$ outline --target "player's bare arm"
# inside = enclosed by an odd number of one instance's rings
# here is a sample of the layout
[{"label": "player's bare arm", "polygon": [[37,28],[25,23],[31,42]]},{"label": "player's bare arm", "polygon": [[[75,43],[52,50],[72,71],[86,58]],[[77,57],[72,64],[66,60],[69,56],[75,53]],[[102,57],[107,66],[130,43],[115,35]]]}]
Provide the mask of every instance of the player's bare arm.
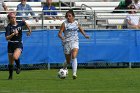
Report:
[{"label": "player's bare arm", "polygon": [[28,29],[27,36],[30,36],[32,31],[30,28],[30,26],[25,22],[27,29]]},{"label": "player's bare arm", "polygon": [[65,29],[65,27],[64,23],[63,23],[60,28],[60,30],[58,34],[58,37],[62,40],[64,40],[64,36],[63,38],[62,34]]},{"label": "player's bare arm", "polygon": [[19,33],[16,31],[11,34],[7,36],[6,35],[6,40],[9,40],[15,35]]},{"label": "player's bare arm", "polygon": [[80,25],[78,23],[79,30],[84,36],[85,38],[89,39],[90,37],[86,35],[86,34]]}]

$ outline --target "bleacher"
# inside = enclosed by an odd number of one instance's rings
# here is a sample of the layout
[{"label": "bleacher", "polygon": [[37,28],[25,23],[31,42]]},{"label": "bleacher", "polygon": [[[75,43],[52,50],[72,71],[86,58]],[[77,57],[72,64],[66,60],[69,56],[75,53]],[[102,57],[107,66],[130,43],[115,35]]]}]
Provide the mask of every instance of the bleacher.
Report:
[{"label": "bleacher", "polygon": [[[41,2],[27,2],[27,4],[29,4],[32,8],[32,9],[35,13],[36,16],[40,14],[41,14],[42,9],[42,5]],[[16,11],[17,7],[17,5],[21,3],[22,2],[5,2],[5,3],[9,10],[11,10]]]},{"label": "bleacher", "polygon": [[[43,6],[43,3],[47,1],[46,0],[44,1],[42,0],[42,2],[27,2],[27,4],[28,4],[33,8],[31,9],[35,12],[35,16],[39,18],[39,22],[35,22],[35,21],[31,19],[32,20],[27,20],[26,22],[31,26],[37,26],[35,27],[42,29],[43,27],[41,26],[47,26],[45,25],[50,26],[50,25],[55,26],[60,26],[65,19],[64,18],[65,15],[64,15],[66,11],[69,9],[70,9],[70,5],[69,7],[64,7],[64,9],[66,8],[67,10],[66,9],[64,13],[63,12],[63,11],[59,9],[63,9],[61,6],[57,7],[56,7],[58,10],[58,15],[56,16],[59,16],[63,18],[62,20],[45,20],[45,17],[47,16],[42,16],[43,12],[42,10]],[[19,2],[15,1],[17,2],[5,2],[6,5],[10,11],[16,11],[17,5],[22,2]],[[0,14],[0,19],[5,21],[3,22],[5,23],[0,24],[2,25],[6,25],[5,20],[7,20],[7,14],[2,14],[1,16]],[[60,2],[60,0],[53,0],[53,2],[59,2],[57,3],[65,2],[69,2],[69,0],[64,0]],[[29,18],[32,18],[31,14],[30,16],[29,14]],[[20,12],[22,11],[17,11]],[[18,15],[17,17],[19,17]],[[62,12],[59,12],[60,11]]]},{"label": "bleacher", "polygon": [[126,25],[126,23],[125,19],[128,14],[126,13],[121,14],[123,13],[112,13],[112,11],[116,8],[114,7],[118,6],[119,2],[75,2],[75,7],[84,9],[86,12],[84,13],[89,14],[94,16],[93,19],[94,17],[94,22],[96,22],[96,26],[99,28],[100,27],[106,27],[104,28],[111,26],[112,28],[112,26],[117,28],[119,26],[117,25],[122,25],[122,26]]},{"label": "bleacher", "polygon": [[47,28],[49,28],[46,26],[61,26],[61,24],[65,21],[63,20],[40,20],[37,22],[34,20],[26,20],[26,24],[27,23],[32,27],[36,26],[34,27],[43,29],[44,27]]},{"label": "bleacher", "polygon": [[[126,13],[111,13],[114,9],[119,3],[120,2],[100,2],[102,1],[98,2],[99,1],[93,2],[96,0],[92,0],[84,2],[81,0],[53,0],[53,2],[58,2],[58,3],[62,2],[66,2],[71,1],[70,3],[74,3],[74,5],[72,6],[63,6],[56,7],[59,15],[56,16],[60,16],[64,19],[62,21],[58,20],[59,21],[55,20],[48,21],[50,20],[44,20],[44,18],[41,18],[46,16],[41,16],[42,12],[42,3],[43,2],[47,1],[45,0],[41,0],[43,1],[41,2],[27,2],[27,4],[29,4],[31,6],[37,17],[39,17],[39,22],[31,22],[31,20],[26,21],[32,26],[43,26],[47,25],[60,26],[61,24],[65,19],[64,20],[65,13],[67,10],[71,8],[77,9],[79,10],[74,10],[76,15],[76,20],[78,20],[82,26],[86,29],[103,29],[109,26],[117,28],[120,25],[126,25],[125,20],[125,19],[128,14]],[[15,11],[17,6],[20,2],[5,2],[8,8],[8,9],[13,10]],[[0,19],[4,19],[5,15],[1,15],[0,18]],[[42,21],[43,20],[45,21]]]},{"label": "bleacher", "polygon": [[[35,27],[40,29],[44,28],[41,26],[45,25],[44,26],[48,25],[47,26],[53,25],[54,26],[60,26],[64,20],[44,20],[44,17],[43,20],[41,14],[42,16],[42,2],[27,2],[27,4],[29,4],[32,8],[32,9],[35,13],[35,17],[38,17],[39,21],[38,22],[34,22],[36,21],[32,19],[28,20],[25,21],[32,27]],[[6,5],[10,11],[15,11],[18,12],[16,11],[17,5],[21,2],[5,2]],[[7,14],[1,14],[0,16],[0,20],[7,20]],[[2,23],[1,25],[6,25],[6,23]],[[30,16],[29,14],[29,18],[32,18],[31,14]],[[60,15],[62,14],[58,13],[59,16],[62,16]],[[20,12],[22,11],[17,11]]]}]

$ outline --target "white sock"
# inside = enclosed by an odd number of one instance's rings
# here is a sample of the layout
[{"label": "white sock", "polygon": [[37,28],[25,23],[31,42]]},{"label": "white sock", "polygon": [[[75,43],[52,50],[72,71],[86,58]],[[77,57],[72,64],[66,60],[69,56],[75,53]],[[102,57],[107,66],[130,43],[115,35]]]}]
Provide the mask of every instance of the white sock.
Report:
[{"label": "white sock", "polygon": [[77,58],[73,58],[75,59],[71,59],[72,65],[73,75],[76,76],[77,70]]}]

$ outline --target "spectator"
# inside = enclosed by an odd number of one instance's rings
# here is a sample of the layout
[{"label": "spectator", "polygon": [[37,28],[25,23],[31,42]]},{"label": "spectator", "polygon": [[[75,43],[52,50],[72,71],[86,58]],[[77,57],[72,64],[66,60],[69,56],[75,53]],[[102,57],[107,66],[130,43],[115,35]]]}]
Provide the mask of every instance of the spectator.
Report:
[{"label": "spectator", "polygon": [[[56,10],[55,6],[52,5],[52,0],[46,0],[46,4],[43,8],[43,10],[52,10]],[[44,14],[45,15],[57,15],[57,12],[55,11],[50,11],[52,12],[45,11]],[[51,16],[46,18],[52,20],[53,18],[53,20],[57,17]]]},{"label": "spectator", "polygon": [[139,0],[133,0],[133,3],[132,3],[135,7],[136,9],[140,9],[140,4]]},{"label": "spectator", "polygon": [[[21,20],[21,19],[25,21],[26,20],[30,18],[27,17],[29,13],[33,16],[35,16],[35,14],[32,10],[31,6],[28,4],[26,4],[27,0],[21,0],[21,3],[17,5],[17,11],[23,11],[21,12],[17,12],[16,16],[23,16],[23,17],[18,19]],[[33,17],[36,21],[37,22],[38,22],[38,18],[34,17]],[[29,11],[29,12],[28,13],[28,11]],[[25,16],[26,17],[24,17],[24,16]]]},{"label": "spectator", "polygon": [[[0,14],[7,14],[4,12],[1,11],[7,11],[8,9],[4,2],[4,0],[1,0],[0,3]],[[4,21],[5,20],[0,20],[0,23],[3,23]],[[0,15],[0,19],[3,19],[1,17]],[[1,25],[0,27],[1,29]]]},{"label": "spectator", "polygon": [[[140,18],[137,14],[136,16],[136,11],[132,10],[133,11],[129,11],[129,15],[126,17],[127,27],[130,29],[140,29]],[[134,5],[132,5],[131,4],[130,9],[136,9]]]},{"label": "spectator", "polygon": [[41,0],[28,0],[28,2],[41,2]]},{"label": "spectator", "polygon": [[[44,11],[44,15],[50,15],[46,17],[45,18],[45,19],[50,20],[55,20],[60,18],[55,16],[57,15],[57,12],[56,11]],[[43,10],[56,10],[55,6],[52,5],[52,0],[46,0],[46,4],[43,8]],[[50,26],[50,29],[53,29],[53,26]],[[54,16],[51,16],[52,15]]]},{"label": "spectator", "polygon": [[[116,9],[115,10],[125,9],[129,9],[129,7],[132,3],[132,0],[121,0],[118,6],[114,8]],[[113,11],[113,13],[124,13],[128,11],[126,11]]]},{"label": "spectator", "polygon": [[[0,11],[6,11],[8,10],[7,6],[5,5],[4,0],[1,0],[0,3]],[[0,13],[1,15],[1,12]]]}]

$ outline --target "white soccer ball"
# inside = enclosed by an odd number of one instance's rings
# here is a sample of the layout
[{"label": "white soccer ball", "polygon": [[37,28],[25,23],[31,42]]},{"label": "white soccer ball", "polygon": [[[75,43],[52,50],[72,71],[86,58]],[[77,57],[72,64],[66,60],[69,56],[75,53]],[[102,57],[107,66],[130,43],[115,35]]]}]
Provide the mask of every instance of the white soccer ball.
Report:
[{"label": "white soccer ball", "polygon": [[58,71],[58,77],[61,79],[65,79],[67,75],[68,72],[66,72],[68,71],[62,68]]}]

